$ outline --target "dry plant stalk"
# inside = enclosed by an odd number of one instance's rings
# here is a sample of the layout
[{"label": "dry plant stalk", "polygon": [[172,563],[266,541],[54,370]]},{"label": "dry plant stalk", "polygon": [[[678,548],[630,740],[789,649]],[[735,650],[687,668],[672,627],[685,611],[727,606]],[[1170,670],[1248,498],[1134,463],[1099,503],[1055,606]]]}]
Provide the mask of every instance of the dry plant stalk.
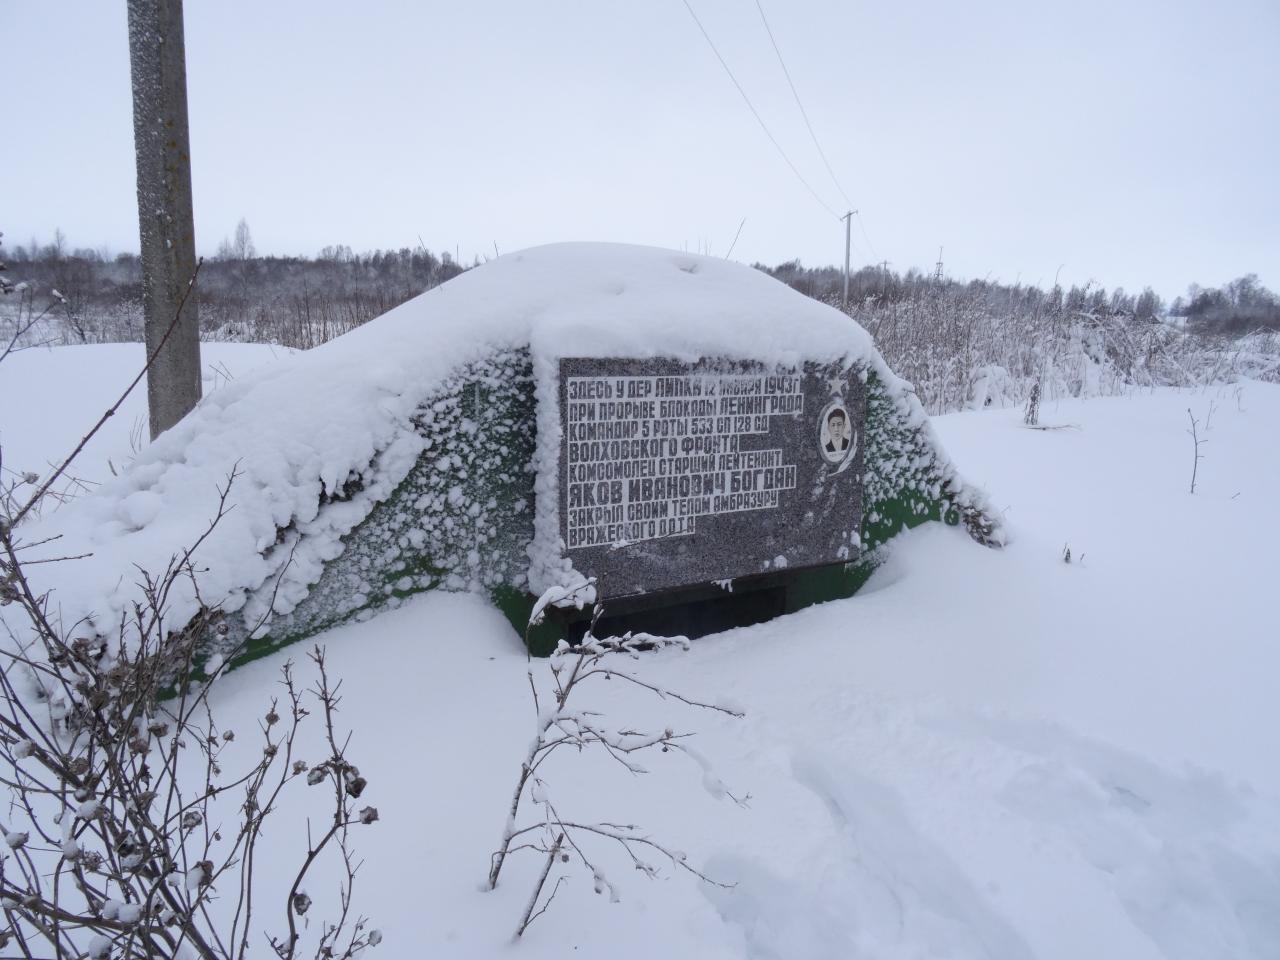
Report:
[{"label": "dry plant stalk", "polygon": [[[43,484],[23,477],[35,490],[19,499],[12,484],[0,502],[0,724],[0,781],[9,790],[10,804],[0,823],[0,949],[21,957],[242,958],[248,953],[256,906],[279,896],[284,934],[266,939],[280,960],[299,958],[311,901],[301,886],[324,851],[335,850],[343,868],[337,917],[320,924],[313,956],[349,958],[382,940],[363,917],[351,914],[351,890],[357,870],[348,828],[378,820],[375,807],[354,808],[366,785],[335,732],[340,683],[330,681],[322,648],[309,653],[319,678],[309,691],[298,686],[291,661],[281,668],[281,689],[257,724],[260,749],[238,761],[228,759],[236,732],[217,722],[209,703],[210,688],[244,646],[201,664],[204,641],[225,631],[222,613],[201,599],[195,554],[227,513],[235,472],[219,491],[216,514],[199,537],[158,572],[137,569],[138,598],[109,636],[86,621],[63,625],[54,598],[35,587],[26,570],[33,562],[74,562],[70,557],[23,561],[40,543],[24,542],[21,519],[34,513],[86,444],[118,406],[118,400]],[[255,889],[255,864],[265,827],[288,784],[300,779],[311,785],[328,784],[333,792],[323,831],[308,844],[288,893]],[[312,767],[299,756],[298,736],[314,702],[322,711],[327,755]],[[169,600],[175,589],[190,584],[199,613],[186,624],[169,622]]]},{"label": "dry plant stalk", "polygon": [[1199,462],[1204,458],[1199,449],[1204,443],[1208,442],[1207,439],[1199,439],[1198,430],[1199,421],[1194,416],[1189,407],[1187,411],[1190,422],[1190,427],[1187,432],[1193,438],[1193,467],[1190,484],[1190,493],[1194,495],[1196,488]]},{"label": "dry plant stalk", "polygon": [[[667,728],[657,732],[609,729],[602,714],[569,705],[574,693],[593,680],[618,680],[691,707],[741,717],[737,709],[692,699],[619,667],[619,659],[637,660],[641,652],[688,647],[688,640],[639,634],[603,639],[594,635],[604,607],[596,602],[590,627],[577,647],[562,640],[551,657],[552,700],[543,708],[531,668],[528,679],[538,723],[536,735],[521,765],[499,848],[491,856],[487,888],[496,888],[508,856],[523,849],[541,854],[545,860],[515,932],[516,939],[549,907],[565,877],[559,876],[545,897],[544,892],[555,864],[576,862],[591,874],[594,890],[618,901],[618,888],[609,881],[590,847],[600,839],[622,852],[632,867],[653,878],[659,869],[645,857],[654,854],[706,882],[726,887],[689,864],[685,855],[646,835],[638,825],[564,817],[553,800],[542,767],[561,748],[600,750],[631,775],[647,773],[635,757],[646,750],[681,751],[702,767],[704,782],[712,792],[743,805],[750,798],[733,796],[714,776],[706,760],[682,742],[692,735]],[[518,817],[525,799],[542,812],[532,821],[521,826]],[[530,625],[538,623],[545,604],[540,603]],[[594,579],[578,588],[594,595]]]}]

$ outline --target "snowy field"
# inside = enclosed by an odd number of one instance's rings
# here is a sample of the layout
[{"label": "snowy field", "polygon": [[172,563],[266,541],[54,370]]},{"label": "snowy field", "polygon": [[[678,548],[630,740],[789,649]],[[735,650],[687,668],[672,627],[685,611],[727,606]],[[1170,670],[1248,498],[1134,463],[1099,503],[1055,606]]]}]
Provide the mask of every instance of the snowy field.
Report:
[{"label": "snowy field", "polygon": [[[894,541],[890,558],[859,596],[627,664],[633,672],[695,698],[738,704],[747,715],[739,721],[603,682],[590,694],[612,728],[696,730],[692,743],[743,805],[721,798],[698,766],[677,753],[647,755],[648,775],[633,776],[602,758],[558,754],[546,777],[564,815],[638,824],[730,889],[712,886],[667,866],[651,881],[609,846],[591,851],[621,895],[616,905],[593,893],[591,876],[574,871],[519,945],[509,942],[541,863],[535,854],[516,854],[495,893],[480,892],[535,720],[527,672],[546,689],[548,663],[527,663],[517,635],[481,598],[438,594],[319,638],[344,686],[341,718],[381,822],[358,830],[357,905],[386,936],[373,957],[826,958],[1274,958],[1280,955],[1280,714],[1276,544],[1280,542],[1280,386],[1248,385],[1043,405],[1041,421],[1063,429],[1029,431],[1015,409],[958,414],[934,420],[944,444],[966,477],[985,486],[1016,539],[1000,552],[977,547],[962,532],[931,525]],[[123,346],[31,351],[8,360],[0,378],[6,460],[37,470],[92,422],[101,387],[128,378]],[[284,657],[305,660],[301,647],[231,673],[214,699],[222,723],[250,730],[264,712]],[[309,814],[324,817],[324,802],[300,785],[284,799],[258,883],[284,896]],[[125,455],[138,402],[91,451],[80,472],[93,479]],[[268,349],[205,344],[206,356],[236,368],[271,361]],[[1207,439],[1193,496],[1188,406]]]},{"label": "snowy field", "polygon": [[[120,395],[147,360],[143,345],[135,343],[30,348],[11,355],[0,369],[0,433],[7,470],[46,473],[51,462],[60,462]],[[149,440],[145,381],[134,390],[117,413],[91,441],[71,472],[76,478],[87,483],[99,483],[127,463],[135,451]],[[201,344],[202,384],[205,396],[245,373],[296,351],[267,345],[214,342]]]}]

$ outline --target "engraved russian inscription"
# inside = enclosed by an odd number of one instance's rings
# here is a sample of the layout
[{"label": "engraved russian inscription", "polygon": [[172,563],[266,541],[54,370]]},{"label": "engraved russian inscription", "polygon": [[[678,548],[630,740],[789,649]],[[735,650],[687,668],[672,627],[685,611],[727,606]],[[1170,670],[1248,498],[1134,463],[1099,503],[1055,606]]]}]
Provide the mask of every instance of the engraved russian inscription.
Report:
[{"label": "engraved russian inscription", "polygon": [[856,557],[861,513],[861,412],[864,408],[862,384],[851,370],[828,364],[785,368],[756,363],[713,361],[688,364],[667,360],[585,359],[561,360],[560,528],[565,554],[579,571],[600,578],[605,596],[625,596],[785,568],[844,561]]},{"label": "engraved russian inscription", "polygon": [[703,373],[672,376],[573,377],[566,378],[566,487],[563,492],[567,519],[566,548],[572,550],[603,544],[615,545],[695,533],[699,517],[778,507],[780,493],[796,487],[796,464],[786,462],[783,449],[742,450],[741,437],[768,434],[772,416],[802,414],[805,402],[798,375],[718,374]]}]

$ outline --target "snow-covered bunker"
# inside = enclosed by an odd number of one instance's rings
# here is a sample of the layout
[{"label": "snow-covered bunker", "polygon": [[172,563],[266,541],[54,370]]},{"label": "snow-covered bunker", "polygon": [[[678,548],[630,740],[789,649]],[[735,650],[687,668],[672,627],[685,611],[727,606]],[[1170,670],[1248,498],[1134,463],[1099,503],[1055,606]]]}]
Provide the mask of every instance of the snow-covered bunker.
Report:
[{"label": "snow-covered bunker", "polygon": [[[602,587],[611,612],[643,618],[649,628],[694,633],[789,611],[856,591],[871,570],[875,548],[900,531],[928,520],[962,524],[982,543],[996,543],[1000,532],[982,496],[964,483],[939,447],[910,387],[889,371],[865,332],[847,317],[748,267],[687,253],[618,245],[565,243],[508,255],[464,274],[344,336],[222,388],[140,454],[125,475],[41,522],[41,535],[63,534],[58,552],[93,553],[89,559],[47,566],[65,615],[87,616],[108,636],[137,589],[119,573],[131,563],[155,571],[200,538],[230,476],[229,510],[195,552],[201,595],[180,583],[170,599],[170,622],[186,622],[200,603],[220,605],[232,629],[212,643],[235,644],[256,625],[245,659],[432,589],[485,591],[522,632],[537,596],[599,574],[583,557],[642,555],[666,535],[600,544],[600,533],[571,535],[598,548],[578,554],[566,545],[565,373],[592,373],[607,384],[628,363],[653,383],[654,370],[726,384],[751,376],[800,377],[780,390],[806,393],[804,415],[776,400],[779,421],[814,422],[813,459],[856,480],[855,528],[835,530],[818,550],[791,552],[813,512],[800,511],[758,538],[750,531],[768,511],[745,507],[732,530],[740,551],[723,551],[655,595],[634,581]],[[566,626],[553,620],[532,635],[538,648],[553,642]],[[799,482],[779,483],[797,501],[811,495],[803,471]],[[679,551],[698,544],[699,532],[679,528]]]}]

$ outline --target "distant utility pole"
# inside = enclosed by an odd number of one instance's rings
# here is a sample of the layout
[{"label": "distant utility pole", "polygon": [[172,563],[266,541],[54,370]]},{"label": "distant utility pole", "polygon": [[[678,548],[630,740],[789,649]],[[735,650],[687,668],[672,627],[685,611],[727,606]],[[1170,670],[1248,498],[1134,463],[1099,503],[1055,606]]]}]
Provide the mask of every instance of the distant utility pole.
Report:
[{"label": "distant utility pole", "polygon": [[842,218],[846,225],[846,236],[843,289],[842,305],[847,310],[848,304],[850,269],[850,259],[851,239],[850,235],[851,221],[852,216],[858,211],[849,211]]},{"label": "distant utility pole", "polygon": [[890,266],[890,262],[886,260],[880,262],[879,266],[881,267],[882,275],[882,293],[887,293],[888,279],[888,267]]},{"label": "distant utility pole", "polygon": [[943,278],[943,261],[942,256],[944,247],[940,246],[939,251],[938,260],[935,266],[935,272],[933,278],[935,282],[941,282]]},{"label": "distant utility pole", "polygon": [[182,0],[127,0],[144,310],[144,336],[148,358],[154,356],[147,379],[150,432],[152,439],[181,419],[201,398],[200,353],[197,299],[190,289],[196,271],[188,125]]}]

